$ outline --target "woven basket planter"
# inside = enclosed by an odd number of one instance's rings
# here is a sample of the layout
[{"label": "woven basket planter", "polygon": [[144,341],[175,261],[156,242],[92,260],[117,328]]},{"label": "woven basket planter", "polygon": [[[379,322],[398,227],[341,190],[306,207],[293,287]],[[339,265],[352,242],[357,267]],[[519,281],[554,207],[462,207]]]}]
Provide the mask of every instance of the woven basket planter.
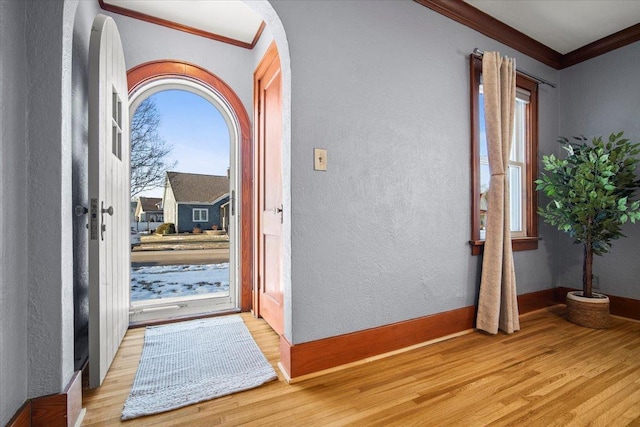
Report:
[{"label": "woven basket planter", "polygon": [[605,295],[593,293],[593,298],[586,298],[582,296],[582,291],[572,291],[567,293],[566,301],[567,309],[567,319],[572,322],[581,326],[596,329],[603,329],[610,327],[610,303],[609,298]]}]

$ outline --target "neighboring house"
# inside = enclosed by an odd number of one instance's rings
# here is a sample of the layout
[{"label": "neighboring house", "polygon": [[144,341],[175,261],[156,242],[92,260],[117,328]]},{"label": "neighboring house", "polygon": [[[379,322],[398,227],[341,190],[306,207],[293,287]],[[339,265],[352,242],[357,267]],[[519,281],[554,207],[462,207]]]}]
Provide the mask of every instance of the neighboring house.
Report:
[{"label": "neighboring house", "polygon": [[227,176],[219,176],[173,172],[167,172],[163,197],[164,203],[164,214],[165,222],[174,223],[178,232],[188,232],[198,227],[204,230],[209,229],[226,229],[228,224],[229,186],[229,180]]},{"label": "neighboring house", "polygon": [[162,205],[162,198],[139,197],[136,205],[135,216],[136,221],[141,222],[164,222],[164,215]]}]

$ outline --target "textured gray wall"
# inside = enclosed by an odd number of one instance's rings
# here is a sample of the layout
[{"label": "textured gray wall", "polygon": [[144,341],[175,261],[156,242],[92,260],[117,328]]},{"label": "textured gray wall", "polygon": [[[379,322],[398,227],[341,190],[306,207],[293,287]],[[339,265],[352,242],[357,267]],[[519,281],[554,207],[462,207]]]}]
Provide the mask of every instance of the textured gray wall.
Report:
[{"label": "textured gray wall", "polygon": [[28,318],[29,396],[39,396],[59,392],[69,381],[73,373],[73,244],[71,231],[73,226],[72,187],[71,96],[72,35],[76,1],[26,2],[27,82],[28,139],[27,183],[28,259]]},{"label": "textured gray wall", "polygon": [[[524,69],[555,81],[558,73],[503,46],[412,1],[380,1],[374,2],[272,1],[284,26],[290,46],[292,82],[291,194],[292,204],[292,342],[296,344],[472,305],[476,301],[479,258],[470,256],[470,188],[469,73],[468,56],[474,47],[514,55]],[[516,254],[519,294],[553,287],[554,254],[547,246],[550,241],[545,235],[538,251]],[[552,144],[557,133],[557,91],[544,86],[540,98],[540,145],[542,150]],[[313,172],[312,159],[313,147],[328,148],[328,172]]]},{"label": "textured gray wall", "polygon": [[[640,86],[637,79],[640,74],[640,42],[629,45],[560,72],[560,134],[564,136],[583,135],[590,137],[600,135],[606,137],[613,132],[624,131],[626,136],[635,142],[640,142]],[[609,254],[594,259],[594,275],[598,276],[602,292],[608,294],[636,299],[640,299],[640,264],[638,257],[640,245],[640,225],[627,225],[623,231],[628,237],[614,242],[612,250]],[[568,237],[562,236],[559,242],[563,254],[559,285],[581,288],[582,278],[582,256],[581,247],[572,244]]]},{"label": "textured gray wall", "polygon": [[[633,139],[639,139],[637,113],[640,102],[633,75],[638,73],[638,43],[559,73],[409,0],[368,2],[274,1],[273,6],[285,25],[291,58],[292,137],[284,149],[291,152],[291,284],[287,292],[289,337],[294,344],[467,306],[476,302],[479,258],[469,255],[469,144],[468,55],[474,47],[516,56],[519,67],[561,84],[559,89],[540,88],[540,153],[555,151],[557,134],[604,133],[623,128]],[[74,258],[71,237],[73,205],[83,198],[85,172],[85,116],[69,119],[83,108],[84,91],[86,69],[81,66],[89,35],[78,35],[71,82],[71,30],[74,2],[37,2],[0,2],[0,62],[1,198],[0,226],[7,234],[0,242],[2,292],[0,296],[0,422],[5,423],[28,396],[60,391],[72,373],[73,320],[72,297],[74,280],[84,280]],[[179,59],[205,66],[231,85],[250,111],[253,70],[258,59],[250,50],[229,61],[236,49],[116,15],[124,40],[128,67],[154,59]],[[541,226],[542,241],[539,250],[515,254],[519,294],[579,281],[579,253],[548,227]],[[638,298],[637,229],[629,229],[630,238],[615,245],[614,253],[596,261],[596,274],[600,274],[603,289],[617,295]],[[312,148],[328,148],[328,172],[312,171]],[[76,30],[93,19],[87,8]],[[29,383],[24,354],[28,353],[33,374]],[[42,240],[42,225],[53,232]],[[44,206],[46,218],[34,211]]]},{"label": "textured gray wall", "polygon": [[25,214],[27,210],[25,191],[27,182],[26,165],[26,105],[25,101],[26,87],[25,6],[24,2],[12,2],[0,1],[0,115],[0,226],[2,233],[0,240],[0,425],[5,425],[28,396],[28,368],[25,356],[27,352],[27,246],[25,233],[29,229]]}]

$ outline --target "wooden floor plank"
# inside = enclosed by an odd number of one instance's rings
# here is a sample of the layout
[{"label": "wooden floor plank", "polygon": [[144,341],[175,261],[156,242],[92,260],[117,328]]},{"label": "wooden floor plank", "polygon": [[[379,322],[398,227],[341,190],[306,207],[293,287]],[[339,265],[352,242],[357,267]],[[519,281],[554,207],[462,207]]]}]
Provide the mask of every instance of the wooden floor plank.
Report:
[{"label": "wooden floor plank", "polygon": [[640,323],[614,317],[611,328],[604,330],[585,329],[565,321],[565,306],[557,306],[521,316],[521,330],[513,335],[473,333],[288,385],[278,370],[279,337],[263,321],[246,314],[241,315],[258,344],[279,375],[278,380],[254,389],[161,414],[120,422],[121,411],[134,379],[144,340],[144,329],[131,329],[127,334],[102,387],[95,390],[84,390],[83,404],[87,410],[83,426],[113,426],[122,424],[132,426],[329,426],[362,425],[370,426],[509,425],[640,425]]}]

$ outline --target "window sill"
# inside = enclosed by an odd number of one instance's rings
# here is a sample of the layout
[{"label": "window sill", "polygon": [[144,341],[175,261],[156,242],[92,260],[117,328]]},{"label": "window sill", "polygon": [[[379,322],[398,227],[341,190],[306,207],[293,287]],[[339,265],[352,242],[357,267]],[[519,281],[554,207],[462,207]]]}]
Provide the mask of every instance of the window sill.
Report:
[{"label": "window sill", "polygon": [[[519,251],[536,250],[538,247],[538,241],[542,239],[539,237],[521,237],[517,238],[512,238],[512,249],[514,252]],[[484,246],[485,242],[484,240],[472,240],[469,242],[471,246],[472,255],[479,255],[483,253]]]}]

